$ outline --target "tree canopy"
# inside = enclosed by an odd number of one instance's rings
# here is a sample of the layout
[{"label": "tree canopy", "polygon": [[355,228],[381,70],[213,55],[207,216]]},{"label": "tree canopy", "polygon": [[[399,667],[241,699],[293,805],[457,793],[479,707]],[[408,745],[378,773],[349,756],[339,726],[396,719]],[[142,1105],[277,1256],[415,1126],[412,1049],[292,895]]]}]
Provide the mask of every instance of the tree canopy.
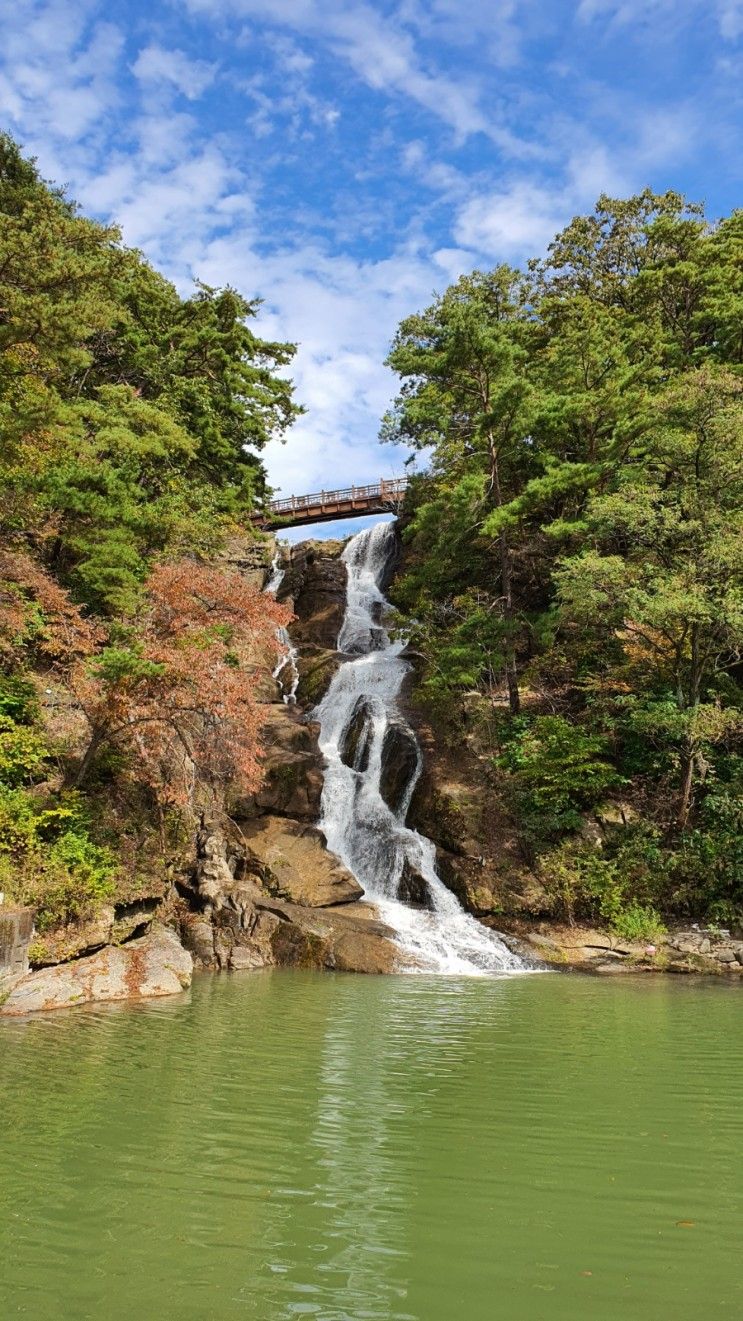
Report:
[{"label": "tree canopy", "polygon": [[[553,773],[550,746],[535,734],[535,720],[561,719],[561,758],[569,766],[568,741],[599,737],[645,828],[663,840],[670,877],[658,902],[671,904],[689,889],[678,882],[692,846],[710,852],[704,825],[713,804],[736,802],[740,787],[743,625],[743,211],[714,224],[678,194],[645,192],[626,201],[601,197],[593,215],[575,218],[549,247],[547,257],[520,271],[504,267],[463,277],[424,311],[403,320],[387,360],[402,380],[396,403],[383,424],[383,437],[414,446],[428,463],[425,475],[413,479],[407,514],[407,570],[395,593],[421,659],[421,692],[449,720],[461,719],[463,692],[476,689],[486,696],[502,747],[500,778],[516,794],[523,844],[529,858],[571,844],[564,815],[550,824],[548,811],[528,812],[521,759],[529,752],[534,804],[540,756],[546,784]],[[720,864],[719,911],[743,904],[743,880]]]},{"label": "tree canopy", "polygon": [[286,374],[295,346],[261,340],[252,327],[260,300],[198,283],[186,297],[123,242],[117,230],[84,217],[62,191],[45,183],[11,138],[0,136],[0,549],[0,888],[34,902],[41,926],[81,916],[109,890],[122,832],[147,831],[147,819],[191,818],[209,800],[220,801],[228,782],[250,793],[261,779],[257,688],[277,657],[276,629],[287,622],[288,611],[226,566],[219,554],[228,537],[252,538],[250,514],[267,490],[260,452],[269,440],[283,435],[299,411]]}]

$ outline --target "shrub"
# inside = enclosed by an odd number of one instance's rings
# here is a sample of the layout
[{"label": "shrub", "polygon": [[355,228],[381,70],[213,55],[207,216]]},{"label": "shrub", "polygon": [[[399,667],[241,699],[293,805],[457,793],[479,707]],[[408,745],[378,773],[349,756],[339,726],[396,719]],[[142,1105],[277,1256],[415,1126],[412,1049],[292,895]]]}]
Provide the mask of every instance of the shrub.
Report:
[{"label": "shrub", "polygon": [[28,680],[16,675],[0,675],[0,717],[6,717],[16,724],[27,725],[34,723],[38,716],[38,703],[36,691],[34,685]]},{"label": "shrub", "polygon": [[611,924],[616,933],[627,940],[640,940],[655,941],[665,933],[666,928],[658,912],[652,905],[642,904],[632,900],[622,909],[615,916]]},{"label": "shrub", "polygon": [[540,857],[540,876],[554,911],[572,925],[577,919],[606,924],[627,939],[650,939],[664,928],[655,903],[662,900],[667,890],[667,860],[661,848],[658,833],[653,827],[641,822],[636,827],[619,829],[607,842],[606,848],[599,850],[583,841],[567,840]]},{"label": "shrub", "polygon": [[13,787],[31,783],[39,778],[49,754],[45,740],[37,731],[24,725],[16,724],[9,716],[0,714],[0,783]]},{"label": "shrub", "polygon": [[113,860],[108,850],[100,848],[82,836],[67,831],[50,850],[46,858],[33,860],[37,865],[27,872],[20,886],[20,900],[36,909],[36,927],[41,932],[75,921],[81,921],[93,916],[99,905],[113,894]]},{"label": "shrub", "polygon": [[39,931],[92,916],[99,904],[114,893],[115,861],[110,851],[92,841],[79,800],[74,795],[60,805],[45,806],[21,788],[0,787],[0,877],[3,886],[15,900],[36,908],[36,925]]},{"label": "shrub", "polygon": [[496,762],[499,768],[508,772],[515,809],[527,841],[545,842],[580,826],[582,810],[599,802],[609,789],[621,783],[621,778],[607,759],[607,742],[602,736],[589,733],[562,717],[554,715],[512,721],[510,736]]}]

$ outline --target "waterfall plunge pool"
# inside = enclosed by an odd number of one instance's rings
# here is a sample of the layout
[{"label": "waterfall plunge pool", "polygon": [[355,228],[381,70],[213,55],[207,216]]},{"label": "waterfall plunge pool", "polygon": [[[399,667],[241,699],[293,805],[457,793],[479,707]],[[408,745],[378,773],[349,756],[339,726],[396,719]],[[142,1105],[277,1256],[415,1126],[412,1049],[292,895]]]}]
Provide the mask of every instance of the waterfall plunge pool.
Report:
[{"label": "waterfall plunge pool", "polygon": [[738,988],[679,979],[360,977],[351,975],[268,972],[197,977],[190,994],[137,1007],[98,1006],[3,1024],[0,1046],[0,1121],[3,1133],[0,1191],[0,1316],[38,1321],[296,1321],[654,1321],[743,1316],[740,1166],[743,1080]]}]

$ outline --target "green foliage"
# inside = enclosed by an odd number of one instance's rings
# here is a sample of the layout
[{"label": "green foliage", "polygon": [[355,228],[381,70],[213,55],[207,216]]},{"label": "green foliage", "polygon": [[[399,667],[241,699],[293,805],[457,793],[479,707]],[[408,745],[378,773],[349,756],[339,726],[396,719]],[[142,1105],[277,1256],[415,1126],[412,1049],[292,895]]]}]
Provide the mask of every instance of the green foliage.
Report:
[{"label": "green foliage", "polygon": [[[405,572],[393,592],[417,655],[418,691],[452,723],[466,722],[463,694],[474,687],[491,706],[501,743],[500,772],[525,853],[549,867],[562,903],[606,922],[636,902],[635,925],[653,924],[653,910],[690,915],[740,912],[740,847],[732,842],[735,812],[722,768],[741,750],[742,723],[743,584],[743,211],[711,226],[699,206],[672,192],[623,199],[600,198],[592,215],[576,217],[550,246],[547,259],[521,273],[504,268],[463,277],[423,311],[402,321],[388,360],[401,377],[399,394],[382,437],[411,444],[431,456],[429,472],[413,479],[407,496]],[[621,780],[655,839],[657,896],[627,853],[575,857],[574,839],[587,808]],[[505,697],[513,717],[522,705],[530,719],[503,723]]]},{"label": "green foliage", "polygon": [[695,918],[709,917],[726,925],[740,923],[743,919],[743,763],[740,758],[730,758],[727,766],[723,763],[719,769],[730,774],[726,782],[717,781],[706,795],[694,826],[683,833],[677,842],[670,859],[670,875],[673,907]]},{"label": "green foliage", "polygon": [[548,840],[580,826],[584,809],[600,801],[609,789],[618,785],[622,779],[607,758],[607,743],[602,736],[589,733],[557,715],[522,719],[512,723],[503,749],[496,762],[500,770],[508,772],[508,788],[523,826],[533,840]]},{"label": "green foliage", "polygon": [[657,910],[650,905],[644,905],[632,900],[614,917],[612,924],[613,928],[620,937],[632,941],[645,941],[656,942],[666,931],[666,927]]},{"label": "green foliage", "polygon": [[49,756],[46,740],[35,729],[17,724],[7,716],[0,714],[0,784],[14,788],[24,784],[28,784],[39,778]]},{"label": "green foliage", "polygon": [[652,939],[662,933],[664,927],[656,905],[662,902],[665,892],[665,860],[657,831],[642,824],[633,828],[618,828],[602,847],[580,840],[567,840],[545,853],[539,860],[539,874],[556,915],[572,924],[576,919],[607,924],[626,939]]},{"label": "green foliage", "polygon": [[92,916],[98,905],[114,893],[115,860],[110,850],[95,843],[91,838],[83,801],[72,794],[64,802],[47,805],[23,789],[0,787],[0,868],[4,887],[13,899],[36,908],[36,927],[41,931]]},{"label": "green foliage", "polygon": [[185,299],[137,253],[122,247],[117,231],[84,219],[62,193],[46,185],[8,137],[0,135],[0,470],[5,493],[0,532],[36,532],[44,525],[55,529],[45,548],[54,576],[99,614],[119,616],[135,612],[150,557],[161,552],[213,552],[236,521],[243,523],[266,487],[257,453],[270,439],[283,435],[299,411],[283,371],[293,357],[294,345],[262,341],[249,327],[260,306],[231,289],[213,289],[201,284]]},{"label": "green foliage", "polygon": [[0,675],[0,716],[8,718],[16,724],[25,726],[34,723],[38,716],[38,700],[35,687],[31,681],[19,675]]}]

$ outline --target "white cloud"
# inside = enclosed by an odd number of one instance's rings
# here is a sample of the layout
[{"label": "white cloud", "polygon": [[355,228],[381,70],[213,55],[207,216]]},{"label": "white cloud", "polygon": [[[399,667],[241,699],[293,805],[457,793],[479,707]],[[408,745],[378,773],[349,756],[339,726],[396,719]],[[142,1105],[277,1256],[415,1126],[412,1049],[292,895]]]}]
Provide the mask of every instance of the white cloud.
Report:
[{"label": "white cloud", "polygon": [[479,106],[479,88],[474,79],[461,77],[454,79],[425,68],[412,36],[400,23],[386,17],[369,3],[350,3],[346,0],[184,0],[189,10],[223,18],[226,10],[243,17],[251,16],[310,35],[323,42],[348,63],[365,84],[375,90],[395,93],[416,102],[447,124],[462,138],[480,131],[497,138],[499,132]]},{"label": "white cloud", "polygon": [[291,370],[299,401],[306,405],[309,413],[295,424],[286,443],[272,443],[264,453],[271,483],[288,493],[361,483],[400,473],[404,454],[388,446],[381,450],[377,441],[379,421],[396,390],[395,376],[382,364],[400,319],[414,309],[430,301],[434,287],[446,283],[441,268],[424,255],[403,245],[395,254],[377,261],[359,261],[346,254],[333,254],[313,243],[261,255],[234,234],[208,241],[199,260],[199,272],[208,283],[232,283],[245,290],[263,292],[267,299],[256,329],[267,338],[286,338],[300,342]]},{"label": "white cloud", "polygon": [[32,0],[19,0],[19,4],[4,3],[0,9],[3,31],[5,71],[0,89],[0,107],[11,127],[21,127],[28,143],[28,128],[32,125],[33,139],[29,146],[40,145],[42,165],[53,156],[50,144],[67,141],[77,147],[81,139],[99,134],[109,113],[119,104],[120,94],[114,80],[124,41],[119,28],[108,22],[99,22],[88,28],[91,5],[83,3],[73,12],[59,3],[41,5]]},{"label": "white cloud", "polygon": [[517,181],[500,190],[473,197],[461,207],[455,221],[454,235],[459,244],[479,254],[484,254],[496,261],[510,261],[527,253],[534,254],[541,252],[560,227],[565,213],[553,188],[541,187],[525,181]]},{"label": "white cloud", "polygon": [[168,50],[154,43],[140,50],[132,70],[136,78],[145,85],[170,85],[190,100],[198,99],[214,80],[218,67],[201,60],[193,60],[180,50]]},{"label": "white cloud", "polygon": [[721,34],[726,39],[730,41],[737,41],[743,34],[743,0],[718,0],[717,9]]}]

